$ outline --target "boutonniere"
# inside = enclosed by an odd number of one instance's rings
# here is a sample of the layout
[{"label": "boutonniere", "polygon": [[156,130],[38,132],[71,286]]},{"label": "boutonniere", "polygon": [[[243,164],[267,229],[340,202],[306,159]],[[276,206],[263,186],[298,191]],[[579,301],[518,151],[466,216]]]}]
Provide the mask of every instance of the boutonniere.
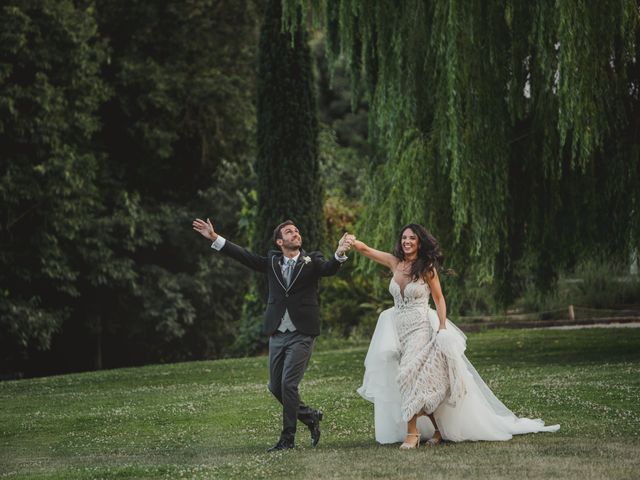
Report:
[{"label": "boutonniere", "polygon": [[308,256],[304,256],[302,260],[304,261],[305,265],[311,262],[311,258]]}]

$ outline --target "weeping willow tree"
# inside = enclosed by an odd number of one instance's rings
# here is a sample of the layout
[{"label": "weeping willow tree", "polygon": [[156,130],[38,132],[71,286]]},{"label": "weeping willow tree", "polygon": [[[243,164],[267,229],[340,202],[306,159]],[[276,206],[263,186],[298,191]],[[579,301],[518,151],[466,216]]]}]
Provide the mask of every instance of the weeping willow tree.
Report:
[{"label": "weeping willow tree", "polygon": [[488,286],[490,294],[502,304],[512,300],[524,275],[535,280],[540,288],[551,288],[558,272],[589,256],[627,261],[640,244],[640,65],[637,54],[640,39],[638,3],[634,0],[605,0],[594,2],[448,0],[444,1],[284,0],[283,19],[294,30],[296,8],[304,5],[323,29],[331,62],[347,61],[354,91],[370,100],[370,133],[378,152],[372,166],[358,235],[376,246],[390,248],[397,229],[408,220],[423,223],[442,241],[450,265],[459,273],[449,293],[462,295],[465,282]]}]

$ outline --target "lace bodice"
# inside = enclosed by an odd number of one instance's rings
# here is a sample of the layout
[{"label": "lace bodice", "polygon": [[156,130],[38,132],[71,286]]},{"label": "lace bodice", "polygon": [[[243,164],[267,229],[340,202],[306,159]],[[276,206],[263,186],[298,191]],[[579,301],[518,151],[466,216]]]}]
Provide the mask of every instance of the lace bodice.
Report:
[{"label": "lace bodice", "polygon": [[394,306],[399,309],[416,308],[423,308],[428,307],[430,292],[429,286],[423,280],[409,282],[405,287],[404,292],[400,290],[400,286],[393,277],[390,282],[389,289],[390,294],[394,297]]}]

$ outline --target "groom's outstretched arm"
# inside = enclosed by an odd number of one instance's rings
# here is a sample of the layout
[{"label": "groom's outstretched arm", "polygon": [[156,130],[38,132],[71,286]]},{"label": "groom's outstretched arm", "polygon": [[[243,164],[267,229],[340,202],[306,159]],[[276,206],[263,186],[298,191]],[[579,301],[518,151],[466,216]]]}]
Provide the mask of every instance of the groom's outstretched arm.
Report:
[{"label": "groom's outstretched arm", "polygon": [[264,273],[267,269],[267,258],[256,254],[247,249],[232,243],[224,238],[216,232],[212,223],[208,218],[206,222],[200,219],[195,219],[192,224],[194,230],[213,242],[211,246],[214,249],[236,260],[251,269]]}]

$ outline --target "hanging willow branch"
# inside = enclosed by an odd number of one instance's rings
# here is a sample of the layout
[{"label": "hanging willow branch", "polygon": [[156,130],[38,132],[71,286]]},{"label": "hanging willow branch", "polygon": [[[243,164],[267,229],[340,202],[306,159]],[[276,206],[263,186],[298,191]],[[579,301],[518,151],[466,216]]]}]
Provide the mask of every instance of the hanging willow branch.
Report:
[{"label": "hanging willow branch", "polygon": [[[359,234],[381,247],[390,246],[396,228],[408,220],[424,223],[447,242],[458,269],[488,283],[500,277],[507,283],[516,263],[527,260],[531,272],[547,277],[583,255],[615,250],[620,258],[639,247],[639,131],[638,66],[639,8],[634,0],[577,1],[573,2],[510,0],[500,2],[450,0],[446,1],[284,0],[286,18],[299,7],[309,7],[316,24],[324,26],[330,61],[346,58],[355,92],[369,97],[372,137],[383,163],[373,167]],[[594,233],[592,225],[596,221],[606,228],[607,235]],[[539,270],[537,263],[547,263],[551,268]],[[615,209],[616,223],[606,214]]]}]

